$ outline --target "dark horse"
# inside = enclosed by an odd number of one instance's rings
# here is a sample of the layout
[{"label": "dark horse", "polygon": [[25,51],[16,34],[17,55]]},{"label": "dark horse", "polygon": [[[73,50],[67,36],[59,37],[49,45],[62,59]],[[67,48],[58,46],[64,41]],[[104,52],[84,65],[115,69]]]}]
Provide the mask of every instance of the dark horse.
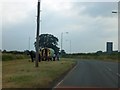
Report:
[{"label": "dark horse", "polygon": [[[29,54],[31,58],[31,59],[33,63],[36,57],[36,52],[32,51],[28,51]],[[40,54],[39,56],[39,63],[40,61]]]}]

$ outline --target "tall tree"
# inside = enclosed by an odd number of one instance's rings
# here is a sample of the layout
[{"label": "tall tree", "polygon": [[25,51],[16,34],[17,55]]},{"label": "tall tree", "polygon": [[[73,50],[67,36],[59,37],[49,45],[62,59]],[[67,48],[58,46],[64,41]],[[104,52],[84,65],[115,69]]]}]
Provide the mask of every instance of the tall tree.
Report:
[{"label": "tall tree", "polygon": [[[58,38],[50,34],[41,34],[39,37],[39,47],[42,48],[46,48],[44,47],[51,48],[56,52],[54,53],[57,53],[59,52],[59,49],[57,45],[58,45]],[[35,43],[35,48],[36,46],[36,41]]]}]

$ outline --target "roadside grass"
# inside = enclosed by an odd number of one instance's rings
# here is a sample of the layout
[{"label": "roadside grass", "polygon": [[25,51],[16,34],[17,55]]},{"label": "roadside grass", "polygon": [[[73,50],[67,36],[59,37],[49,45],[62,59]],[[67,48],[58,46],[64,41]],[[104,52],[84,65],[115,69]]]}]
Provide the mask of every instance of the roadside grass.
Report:
[{"label": "roadside grass", "polygon": [[112,62],[120,62],[120,60],[119,55],[115,54],[117,55],[66,55],[65,58],[79,59],[82,60],[86,59],[89,60],[98,60]]},{"label": "roadside grass", "polygon": [[6,53],[2,53],[2,61],[7,61],[19,59],[28,59],[30,57],[28,55],[22,54],[18,54]]},{"label": "roadside grass", "polygon": [[116,56],[110,55],[112,56],[108,55],[97,55],[99,56],[96,55],[94,56],[87,56],[86,59],[83,55],[83,57],[79,57],[80,59],[85,58],[83,59],[94,60],[92,59],[97,60],[110,62],[120,62],[120,59],[118,59],[118,56],[114,55]]},{"label": "roadside grass", "polygon": [[2,87],[2,61],[0,61],[0,90]]},{"label": "roadside grass", "polygon": [[25,59],[23,60],[18,60],[6,61],[8,62],[3,61],[2,66],[3,66],[2,69],[3,70],[2,75],[2,82],[3,88],[44,88],[51,87],[52,83],[64,73],[74,66],[76,64],[75,60],[71,59],[62,59],[59,61],[51,61],[47,62],[49,61],[44,62],[46,61],[39,62],[39,66],[37,69],[34,65],[34,63],[30,62],[29,63],[29,59]]}]

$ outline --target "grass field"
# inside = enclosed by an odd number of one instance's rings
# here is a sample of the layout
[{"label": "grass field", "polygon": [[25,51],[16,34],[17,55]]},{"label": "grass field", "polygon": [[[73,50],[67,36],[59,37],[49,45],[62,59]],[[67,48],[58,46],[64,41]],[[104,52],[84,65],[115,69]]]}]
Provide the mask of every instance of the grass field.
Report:
[{"label": "grass field", "polygon": [[1,84],[3,84],[3,88],[40,88],[51,87],[52,83],[57,79],[63,74],[75,65],[75,60],[63,59],[59,61],[51,61],[47,62],[43,61],[44,62],[39,62],[39,66],[38,68],[34,67],[34,63],[30,62],[29,63],[29,59],[26,59],[22,60],[18,60],[6,61],[8,62],[3,61],[2,66],[3,64],[2,71],[3,69],[3,74],[1,75],[3,75],[2,79],[3,83]]},{"label": "grass field", "polygon": [[0,60],[0,90],[2,87],[2,62]]},{"label": "grass field", "polygon": [[94,60],[92,59],[96,60],[107,61],[117,62],[120,62],[120,57],[119,59],[120,54],[110,54],[112,55],[107,54],[103,54],[99,55],[95,54],[88,54],[80,55],[74,54],[76,55],[67,55],[63,57],[68,58],[72,58],[77,59],[81,59]]},{"label": "grass field", "polygon": [[28,59],[30,57],[28,55],[22,54],[18,54],[6,53],[2,53],[2,61],[8,61],[21,59]]}]

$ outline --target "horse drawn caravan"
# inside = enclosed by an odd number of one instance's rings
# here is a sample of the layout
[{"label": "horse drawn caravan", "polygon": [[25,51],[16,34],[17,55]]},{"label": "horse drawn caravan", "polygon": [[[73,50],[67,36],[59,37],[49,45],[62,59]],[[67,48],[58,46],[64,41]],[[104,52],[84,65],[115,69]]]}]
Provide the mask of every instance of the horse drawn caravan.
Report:
[{"label": "horse drawn caravan", "polygon": [[55,51],[51,48],[41,48],[39,52],[40,55],[40,59],[43,61],[49,60],[48,61],[53,59],[54,61],[54,55]]},{"label": "horse drawn caravan", "polygon": [[[51,48],[41,48],[39,51],[39,61],[49,61],[49,60],[53,61],[51,60],[55,61],[56,59],[59,60],[59,54],[55,54],[55,51]],[[34,61],[36,56],[36,52],[32,51],[28,51],[29,54],[31,58],[32,62]]]}]

